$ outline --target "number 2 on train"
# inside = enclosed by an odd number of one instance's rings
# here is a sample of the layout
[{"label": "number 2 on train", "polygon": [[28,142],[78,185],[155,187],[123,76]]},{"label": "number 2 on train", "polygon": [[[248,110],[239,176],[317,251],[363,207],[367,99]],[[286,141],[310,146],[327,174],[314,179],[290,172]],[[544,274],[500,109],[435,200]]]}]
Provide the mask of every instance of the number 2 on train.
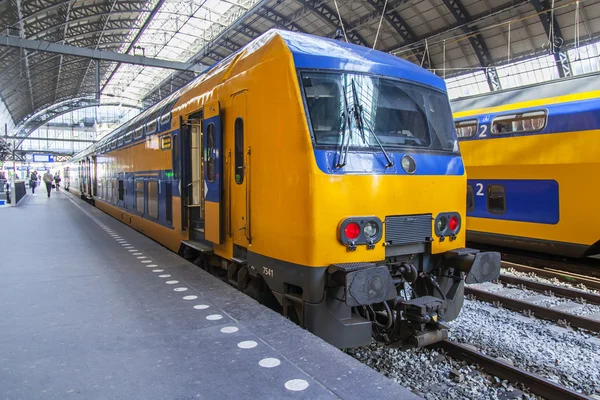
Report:
[{"label": "number 2 on train", "polygon": [[476,183],[476,185],[475,185],[477,189],[476,194],[478,196],[484,196],[484,190],[483,192],[484,186],[482,183]]},{"label": "number 2 on train", "polygon": [[481,124],[480,127],[481,133],[480,131],[479,137],[486,137],[487,135],[487,130],[488,126],[484,124]]}]

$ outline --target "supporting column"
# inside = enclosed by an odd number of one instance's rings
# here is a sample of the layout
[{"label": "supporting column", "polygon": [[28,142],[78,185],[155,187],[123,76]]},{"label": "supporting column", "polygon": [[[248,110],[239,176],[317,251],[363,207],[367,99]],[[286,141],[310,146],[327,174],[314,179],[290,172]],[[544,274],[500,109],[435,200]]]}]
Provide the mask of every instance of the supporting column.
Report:
[{"label": "supporting column", "polygon": [[96,100],[100,101],[100,69],[99,60],[95,58],[95,80],[96,96]]}]

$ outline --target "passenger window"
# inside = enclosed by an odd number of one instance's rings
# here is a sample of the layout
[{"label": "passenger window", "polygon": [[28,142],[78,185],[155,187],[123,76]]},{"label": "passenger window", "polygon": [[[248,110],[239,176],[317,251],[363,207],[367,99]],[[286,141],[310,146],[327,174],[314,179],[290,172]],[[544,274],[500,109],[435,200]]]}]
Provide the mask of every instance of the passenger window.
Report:
[{"label": "passenger window", "polygon": [[492,124],[492,134],[502,134],[520,132],[530,132],[542,130],[545,127],[547,119],[547,114],[545,110],[540,110],[538,111],[534,111],[504,115],[499,116],[493,119]]},{"label": "passenger window", "polygon": [[242,118],[238,117],[235,121],[234,132],[235,130],[235,167],[234,171],[235,175],[235,180],[237,184],[243,183],[244,177],[244,123]]},{"label": "passenger window", "polygon": [[125,135],[125,142],[128,143],[132,141],[133,133],[134,132],[130,131]]},{"label": "passenger window", "polygon": [[478,130],[478,119],[472,119],[474,120],[456,121],[455,126],[458,139],[465,138],[469,138],[475,136]]},{"label": "passenger window", "polygon": [[144,180],[142,179],[137,179],[135,182],[135,200],[136,210],[141,214],[145,213],[144,212]]},{"label": "passenger window", "polygon": [[158,219],[159,212],[158,205],[158,197],[159,193],[158,188],[158,180],[150,180],[147,182],[148,190],[148,196],[147,194],[148,202],[148,215],[154,219]]},{"label": "passenger window", "polygon": [[206,158],[206,162],[207,180],[210,182],[215,182],[216,176],[216,160],[214,156],[216,152],[215,145],[215,125],[211,122],[207,127],[207,139]]},{"label": "passenger window", "polygon": [[506,210],[505,190],[503,186],[499,185],[489,185],[487,189],[487,205],[488,211],[492,214],[504,214]]},{"label": "passenger window", "polygon": [[467,211],[473,211],[474,207],[474,193],[473,188],[471,185],[467,185]]},{"label": "passenger window", "polygon": [[119,180],[118,183],[118,199],[119,201],[123,201],[124,199],[124,182],[123,180]]},{"label": "passenger window", "polygon": [[157,129],[157,123],[156,119],[151,122],[149,122],[146,126],[146,134],[149,135],[155,133]]},{"label": "passenger window", "polygon": [[124,137],[122,136],[118,138],[118,142],[117,144],[118,146],[122,146],[124,143]]},{"label": "passenger window", "polygon": [[160,118],[160,122],[161,126],[163,126],[167,125],[170,121],[171,117],[171,114],[169,113],[165,113],[167,114],[163,114]]},{"label": "passenger window", "polygon": [[143,135],[143,127],[139,127],[141,128],[137,128],[134,132],[134,139],[140,139]]}]

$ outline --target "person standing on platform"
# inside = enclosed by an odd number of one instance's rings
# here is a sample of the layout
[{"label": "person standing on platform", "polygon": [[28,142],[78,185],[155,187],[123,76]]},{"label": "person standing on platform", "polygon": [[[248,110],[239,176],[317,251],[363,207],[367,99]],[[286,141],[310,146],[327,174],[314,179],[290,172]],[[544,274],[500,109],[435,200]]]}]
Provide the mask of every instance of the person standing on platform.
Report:
[{"label": "person standing on platform", "polygon": [[50,198],[52,187],[53,180],[53,176],[48,169],[45,174],[43,176],[43,180],[46,186],[48,198]]},{"label": "person standing on platform", "polygon": [[61,180],[61,176],[60,178],[58,171],[54,177],[54,180],[57,193],[58,191],[59,193],[59,188]]},{"label": "person standing on platform", "polygon": [[34,195],[35,193],[35,189],[37,185],[37,183],[38,177],[36,171],[33,171],[30,176],[30,186],[32,190],[32,194]]}]

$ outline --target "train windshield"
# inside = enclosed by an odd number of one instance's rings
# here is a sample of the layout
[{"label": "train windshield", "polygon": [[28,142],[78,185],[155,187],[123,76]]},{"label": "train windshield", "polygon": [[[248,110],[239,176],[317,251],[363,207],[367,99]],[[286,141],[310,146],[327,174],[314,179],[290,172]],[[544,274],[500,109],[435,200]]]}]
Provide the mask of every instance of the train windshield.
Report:
[{"label": "train windshield", "polygon": [[326,146],[339,146],[343,144],[358,150],[380,148],[379,143],[387,149],[402,148],[415,148],[427,150],[459,152],[454,132],[454,125],[448,99],[444,93],[418,85],[396,80],[361,74],[308,72],[301,73],[302,85],[314,138],[317,145]]}]

